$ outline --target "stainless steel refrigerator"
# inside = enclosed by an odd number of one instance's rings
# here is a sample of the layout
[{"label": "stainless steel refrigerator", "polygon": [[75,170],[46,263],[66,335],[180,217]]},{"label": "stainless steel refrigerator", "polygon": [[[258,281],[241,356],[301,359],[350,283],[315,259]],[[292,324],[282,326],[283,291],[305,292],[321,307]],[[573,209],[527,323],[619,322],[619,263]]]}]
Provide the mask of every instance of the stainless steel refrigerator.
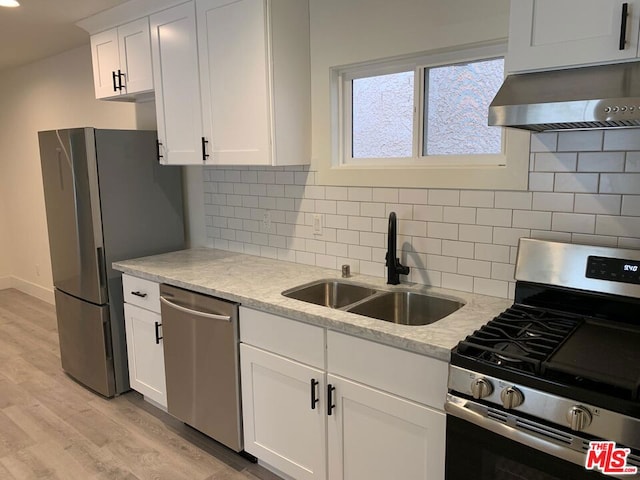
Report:
[{"label": "stainless steel refrigerator", "polygon": [[156,131],[101,130],[90,128],[38,132],[40,150],[62,367],[71,377],[104,396],[111,397],[129,389],[121,274],[110,267],[113,261],[144,256],[184,248],[184,232],[181,169],[177,167],[164,167],[157,164]]}]

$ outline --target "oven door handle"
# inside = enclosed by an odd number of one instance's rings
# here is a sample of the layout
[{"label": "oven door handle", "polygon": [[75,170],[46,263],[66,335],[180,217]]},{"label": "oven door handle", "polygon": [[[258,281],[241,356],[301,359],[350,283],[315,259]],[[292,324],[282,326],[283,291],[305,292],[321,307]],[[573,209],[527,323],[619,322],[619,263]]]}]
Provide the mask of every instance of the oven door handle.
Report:
[{"label": "oven door handle", "polygon": [[[585,454],[555,443],[550,440],[531,433],[526,433],[522,430],[516,427],[501,423],[485,416],[481,412],[486,409],[482,405],[463,398],[448,394],[445,409],[446,413],[471,423],[501,436],[517,442],[524,445],[573,463],[584,466],[585,460]],[[544,435],[544,426],[540,424],[540,435]]]}]

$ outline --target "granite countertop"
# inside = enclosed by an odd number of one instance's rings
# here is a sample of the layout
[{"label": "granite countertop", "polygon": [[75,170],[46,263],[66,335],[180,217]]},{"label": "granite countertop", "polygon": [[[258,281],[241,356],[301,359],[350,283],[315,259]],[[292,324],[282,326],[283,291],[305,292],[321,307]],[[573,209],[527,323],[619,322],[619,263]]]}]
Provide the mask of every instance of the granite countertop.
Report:
[{"label": "granite countertop", "polygon": [[[284,297],[281,292],[300,285],[322,279],[340,278],[341,272],[335,270],[208,248],[196,248],[152,256],[116,262],[112,267],[124,273],[161,283],[165,283],[237,302],[244,306],[327,328],[448,361],[450,356],[450,351],[459,341],[512,304],[511,300],[414,284],[403,284],[399,287],[462,300],[466,305],[447,317],[430,325],[422,326],[411,326],[399,325]],[[383,278],[355,274],[347,280],[387,290],[393,290],[398,288],[386,284]]]}]

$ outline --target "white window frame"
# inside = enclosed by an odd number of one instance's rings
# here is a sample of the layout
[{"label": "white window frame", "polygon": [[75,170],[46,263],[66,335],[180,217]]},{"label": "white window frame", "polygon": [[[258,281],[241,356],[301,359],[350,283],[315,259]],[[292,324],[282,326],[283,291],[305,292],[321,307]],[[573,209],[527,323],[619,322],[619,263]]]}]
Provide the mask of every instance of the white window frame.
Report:
[{"label": "white window frame", "polygon": [[[420,156],[423,138],[423,82],[424,68],[435,67],[502,57],[506,54],[506,42],[494,42],[477,46],[468,46],[424,54],[393,59],[331,68],[331,158],[317,163],[317,180],[323,184],[335,185],[447,188],[526,190],[528,182],[530,133],[511,129],[503,129],[502,146],[503,151],[499,154],[476,155],[442,155]],[[413,157],[402,158],[346,159],[352,155],[350,133],[351,98],[349,87],[344,88],[352,79],[398,72],[415,69],[417,75],[414,84],[414,105],[420,106],[414,114]]]},{"label": "white window frame", "polygon": [[[504,135],[501,143],[502,152],[495,154],[441,155],[423,155],[425,114],[424,102],[425,90],[425,69],[468,63],[505,57],[506,51],[502,45],[486,47],[478,47],[433,55],[422,55],[407,59],[389,61],[376,64],[338,69],[338,99],[341,119],[340,139],[341,148],[338,160],[341,165],[397,165],[418,166],[422,165],[435,166],[469,166],[486,165],[503,166],[506,162],[504,154]],[[414,71],[414,85],[413,140],[412,157],[352,158],[352,147],[352,86],[353,80],[409,71]]]}]

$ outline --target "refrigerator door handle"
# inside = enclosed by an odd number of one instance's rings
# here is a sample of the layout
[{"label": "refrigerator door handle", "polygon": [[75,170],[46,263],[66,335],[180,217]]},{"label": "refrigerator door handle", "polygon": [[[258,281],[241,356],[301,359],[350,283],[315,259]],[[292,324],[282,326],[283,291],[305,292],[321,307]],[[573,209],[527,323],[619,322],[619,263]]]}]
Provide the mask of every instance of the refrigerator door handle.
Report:
[{"label": "refrigerator door handle", "polygon": [[101,247],[96,248],[97,258],[98,272],[97,272],[99,284],[101,288],[106,288],[106,269],[103,248]]}]

